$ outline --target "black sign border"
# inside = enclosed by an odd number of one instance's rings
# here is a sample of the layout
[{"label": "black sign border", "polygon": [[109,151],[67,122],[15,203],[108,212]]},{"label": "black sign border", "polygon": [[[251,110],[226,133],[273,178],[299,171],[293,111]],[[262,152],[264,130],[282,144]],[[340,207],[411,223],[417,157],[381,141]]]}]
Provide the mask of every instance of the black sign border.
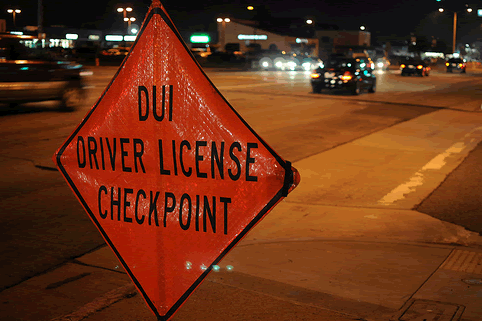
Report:
[{"label": "black sign border", "polygon": [[[153,303],[149,298],[143,288],[134,275],[100,224],[61,163],[61,157],[65,150],[88,120],[99,104],[119,74],[132,52],[132,48],[107,87],[96,103],[68,139],[61,147],[56,157],[57,166],[60,170],[102,235],[116,255],[149,306],[156,316],[158,320],[168,320],[186,300],[207,276],[212,269],[212,265],[217,265],[221,260],[260,220],[285,194],[283,191],[287,186],[282,187],[277,193],[255,217],[238,235],[199,277],[170,309],[164,316],[161,316]],[[161,7],[153,7],[149,12],[147,17],[132,47],[134,49],[151,19],[155,14],[159,15],[170,28],[184,47],[200,70],[218,94],[222,97],[225,102],[244,124],[272,155],[282,167],[286,169],[286,176],[291,170],[286,167],[290,162],[285,162],[246,122],[218,90],[207,76],[191,52],[168,16]]]}]

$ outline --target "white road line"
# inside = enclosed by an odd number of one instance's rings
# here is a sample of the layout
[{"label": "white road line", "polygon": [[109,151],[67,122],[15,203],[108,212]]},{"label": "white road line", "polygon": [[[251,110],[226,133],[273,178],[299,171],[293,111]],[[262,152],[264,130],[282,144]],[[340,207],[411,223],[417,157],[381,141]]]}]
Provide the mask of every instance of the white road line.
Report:
[{"label": "white road line", "polygon": [[460,154],[467,149],[467,153],[474,149],[482,137],[482,126],[474,129],[464,136],[463,140],[454,144],[442,153],[436,156],[426,164],[418,171],[406,182],[398,186],[391,191],[378,201],[378,204],[383,205],[390,205],[399,200],[404,199],[406,195],[416,190],[416,187],[422,185],[424,182],[424,175],[427,170],[440,170],[446,163],[448,158],[456,154]]},{"label": "white road line", "polygon": [[220,90],[226,90],[233,89],[246,88],[257,87],[270,86],[282,84],[288,82],[273,82],[269,83],[251,84],[246,84],[230,86],[218,86],[217,88]]}]

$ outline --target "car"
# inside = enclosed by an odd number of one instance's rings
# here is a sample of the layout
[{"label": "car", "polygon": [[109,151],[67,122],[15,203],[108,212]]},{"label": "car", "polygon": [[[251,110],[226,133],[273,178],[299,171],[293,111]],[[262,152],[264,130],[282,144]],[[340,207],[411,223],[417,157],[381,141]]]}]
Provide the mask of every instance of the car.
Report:
[{"label": "car", "polygon": [[386,57],[382,57],[384,58],[378,58],[376,61],[375,67],[380,70],[389,70],[390,62]]},{"label": "car", "polygon": [[311,84],[313,93],[321,93],[323,89],[335,90],[340,89],[347,90],[356,96],[364,90],[368,90],[368,92],[373,93],[376,91],[376,77],[373,73],[374,65],[371,59],[367,57],[354,58],[338,56],[334,56],[324,61],[324,65],[319,67],[312,72],[311,77]]},{"label": "car", "polygon": [[458,71],[462,73],[466,73],[466,63],[463,59],[459,58],[450,58],[446,63],[446,70],[449,74],[449,72]]},{"label": "car", "polygon": [[401,63],[400,67],[401,73],[402,76],[413,75],[417,75],[422,77],[425,76],[429,76],[430,71],[431,69],[429,65],[424,61],[419,59],[409,58]]},{"label": "car", "polygon": [[106,49],[101,51],[101,55],[108,56],[126,56],[128,53],[130,49],[131,48],[125,47],[117,47],[119,48],[114,48]]},{"label": "car", "polygon": [[0,103],[5,103],[14,106],[24,103],[51,100],[60,100],[61,109],[71,111],[80,106],[85,97],[85,76],[92,74],[79,64],[64,60],[54,55],[53,51],[36,48],[30,48],[25,45],[27,41],[31,43],[37,38],[31,36],[2,33],[0,37]]}]

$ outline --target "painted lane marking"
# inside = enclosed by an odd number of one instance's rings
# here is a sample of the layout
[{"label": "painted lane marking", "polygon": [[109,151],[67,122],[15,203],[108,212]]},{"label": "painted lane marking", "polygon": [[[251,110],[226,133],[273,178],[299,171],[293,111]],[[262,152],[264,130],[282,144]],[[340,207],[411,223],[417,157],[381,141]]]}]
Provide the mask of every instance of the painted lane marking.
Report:
[{"label": "painted lane marking", "polygon": [[281,81],[277,82],[268,83],[252,84],[245,84],[229,86],[218,86],[217,88],[220,90],[239,89],[240,88],[259,87],[270,86],[282,84],[286,84],[289,82],[285,81]]},{"label": "painted lane marking", "polygon": [[406,182],[396,187],[377,202],[379,205],[390,205],[399,200],[404,199],[407,194],[415,191],[418,186],[423,185],[425,172],[429,170],[439,170],[446,164],[449,157],[462,153],[469,146],[468,152],[475,148],[477,144],[482,138],[482,126],[481,126],[474,129],[465,135],[462,141],[454,144],[442,153],[436,156],[426,164],[418,171]]}]

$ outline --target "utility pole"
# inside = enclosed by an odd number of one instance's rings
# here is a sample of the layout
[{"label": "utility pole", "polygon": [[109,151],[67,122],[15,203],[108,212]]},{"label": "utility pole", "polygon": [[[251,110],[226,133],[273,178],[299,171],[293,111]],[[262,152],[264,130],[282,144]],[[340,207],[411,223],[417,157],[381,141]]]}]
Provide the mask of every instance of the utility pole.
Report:
[{"label": "utility pole", "polygon": [[43,34],[43,4],[42,0],[38,0],[38,38],[39,40],[43,39],[44,35]]},{"label": "utility pole", "polygon": [[458,12],[454,11],[453,26],[453,48],[452,53],[455,53],[456,47],[456,31],[457,17],[457,13]]}]

